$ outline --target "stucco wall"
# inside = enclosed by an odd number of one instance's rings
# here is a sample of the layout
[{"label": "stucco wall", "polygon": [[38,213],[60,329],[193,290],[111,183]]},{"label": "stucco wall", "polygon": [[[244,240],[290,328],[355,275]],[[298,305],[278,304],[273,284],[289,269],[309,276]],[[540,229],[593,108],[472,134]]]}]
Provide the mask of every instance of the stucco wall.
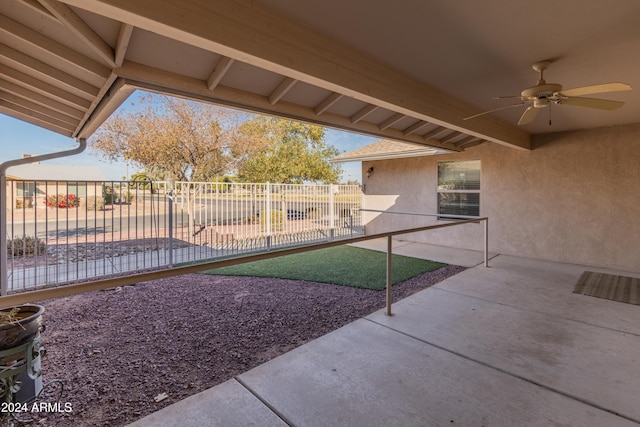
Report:
[{"label": "stucco wall", "polygon": [[[506,254],[630,270],[640,272],[640,124],[534,136],[534,149],[526,153],[491,143],[471,148],[463,153],[363,163],[363,171],[374,166],[374,173],[364,180],[366,195],[365,208],[421,212],[436,212],[437,161],[464,159],[481,159],[481,215],[490,217],[490,251]],[[434,231],[408,236],[412,240],[479,250],[482,246],[482,226],[474,224]],[[367,225],[368,233],[437,222],[433,219],[384,214],[370,219]]]}]

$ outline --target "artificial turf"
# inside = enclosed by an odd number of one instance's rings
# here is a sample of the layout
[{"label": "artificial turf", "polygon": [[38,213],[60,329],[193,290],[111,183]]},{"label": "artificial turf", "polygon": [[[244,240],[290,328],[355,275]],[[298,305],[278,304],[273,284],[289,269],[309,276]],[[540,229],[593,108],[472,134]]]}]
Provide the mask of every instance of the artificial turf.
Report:
[{"label": "artificial turf", "polygon": [[[250,276],[302,280],[335,284],[377,290],[383,290],[386,284],[386,253],[377,251],[359,248],[345,245],[333,247],[230,266],[205,271],[204,274],[235,276]],[[435,270],[446,265],[437,262],[393,254],[392,259],[392,284],[398,283],[423,273]]]}]

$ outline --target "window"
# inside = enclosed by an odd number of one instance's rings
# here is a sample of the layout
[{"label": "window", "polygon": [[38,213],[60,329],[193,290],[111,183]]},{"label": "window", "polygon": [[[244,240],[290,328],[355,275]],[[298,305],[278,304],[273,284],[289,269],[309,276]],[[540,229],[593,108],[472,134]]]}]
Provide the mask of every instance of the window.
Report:
[{"label": "window", "polygon": [[65,190],[67,194],[74,194],[78,197],[85,196],[87,195],[87,187],[88,183],[86,182],[68,182]]},{"label": "window", "polygon": [[461,161],[438,162],[438,185],[437,189],[438,203],[438,213],[445,215],[453,215],[476,216],[480,216],[480,160],[467,160]]},{"label": "window", "polygon": [[18,182],[17,185],[17,196],[20,197],[32,197],[36,195],[36,183],[33,181],[24,181],[22,182]]}]

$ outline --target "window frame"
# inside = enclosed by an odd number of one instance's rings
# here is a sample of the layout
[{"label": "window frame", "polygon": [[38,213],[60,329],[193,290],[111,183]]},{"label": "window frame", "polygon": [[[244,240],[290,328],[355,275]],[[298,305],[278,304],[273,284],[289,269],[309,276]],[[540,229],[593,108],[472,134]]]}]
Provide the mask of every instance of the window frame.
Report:
[{"label": "window frame", "polygon": [[[477,194],[477,198],[478,202],[477,207],[477,214],[473,215],[462,215],[459,217],[453,216],[449,217],[439,216],[436,218],[439,220],[459,220],[470,219],[466,216],[476,217],[480,217],[481,209],[482,174],[482,167],[480,159],[466,159],[464,160],[448,160],[438,161],[436,167],[436,202],[438,215],[456,215],[441,212],[441,194]],[[440,189],[441,176],[440,173],[441,168],[440,165],[446,163],[463,163],[465,162],[477,162],[478,166],[478,189]]]}]

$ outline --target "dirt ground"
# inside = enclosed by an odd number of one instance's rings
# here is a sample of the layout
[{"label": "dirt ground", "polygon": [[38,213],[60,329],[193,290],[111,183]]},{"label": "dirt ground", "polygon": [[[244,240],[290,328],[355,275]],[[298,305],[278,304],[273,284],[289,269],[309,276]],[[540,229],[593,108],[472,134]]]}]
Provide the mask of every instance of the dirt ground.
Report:
[{"label": "dirt ground", "polygon": [[[262,278],[213,276],[192,274],[109,290],[41,302],[46,310],[43,317],[47,329],[43,334],[47,353],[42,362],[44,383],[57,379],[64,382],[58,413],[37,413],[31,426],[123,426],[157,410],[232,378],[279,355],[383,307],[386,293],[312,282]],[[462,267],[449,266],[418,276],[394,287],[394,299],[399,300],[461,271]]]}]

